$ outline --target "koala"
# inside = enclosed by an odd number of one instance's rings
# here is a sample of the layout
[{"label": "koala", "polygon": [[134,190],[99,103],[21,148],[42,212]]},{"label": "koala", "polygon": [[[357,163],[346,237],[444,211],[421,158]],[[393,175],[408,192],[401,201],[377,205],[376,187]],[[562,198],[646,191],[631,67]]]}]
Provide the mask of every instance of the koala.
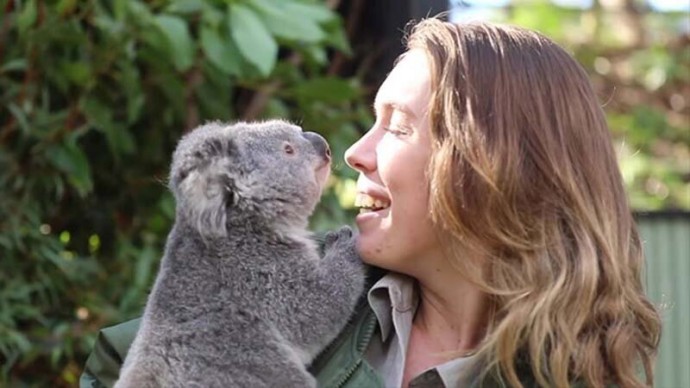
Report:
[{"label": "koala", "polygon": [[176,219],[168,238],[158,274],[146,304],[140,328],[124,362],[116,387],[316,387],[316,381],[304,367],[344,328],[364,288],[365,268],[355,250],[355,237],[348,226],[327,235],[323,256],[307,231],[308,218],[315,208],[330,172],[330,151],[327,142],[320,136],[284,121],[273,121],[227,125],[215,122],[198,127],[181,139],[173,155],[169,186],[176,200]]}]

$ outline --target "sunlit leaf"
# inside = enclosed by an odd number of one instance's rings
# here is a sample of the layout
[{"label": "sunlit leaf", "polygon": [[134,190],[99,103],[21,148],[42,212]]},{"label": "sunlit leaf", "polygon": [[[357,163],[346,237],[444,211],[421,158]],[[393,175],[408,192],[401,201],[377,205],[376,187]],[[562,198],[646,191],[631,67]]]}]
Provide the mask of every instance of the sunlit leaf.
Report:
[{"label": "sunlit leaf", "polygon": [[232,37],[243,56],[259,70],[263,76],[267,76],[274,68],[277,58],[278,46],[266,27],[254,11],[240,4],[231,4],[230,8],[228,24]]},{"label": "sunlit leaf", "polygon": [[271,33],[278,37],[290,40],[295,40],[307,42],[317,42],[323,40],[325,35],[322,29],[315,20],[311,20],[303,15],[289,8],[291,2],[278,2],[270,0],[253,0],[251,3],[258,9],[261,17]]}]

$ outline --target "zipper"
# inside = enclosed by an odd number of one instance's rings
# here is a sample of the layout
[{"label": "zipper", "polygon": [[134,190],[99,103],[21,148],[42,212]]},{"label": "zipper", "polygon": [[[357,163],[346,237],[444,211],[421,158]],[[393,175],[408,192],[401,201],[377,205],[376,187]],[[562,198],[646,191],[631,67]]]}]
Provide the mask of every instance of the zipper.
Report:
[{"label": "zipper", "polygon": [[360,356],[355,363],[337,383],[334,387],[336,388],[340,388],[344,387],[347,382],[352,376],[357,369],[361,365],[362,361],[362,358]]},{"label": "zipper", "polygon": [[362,335],[356,349],[358,353],[363,354],[363,353],[370,341],[375,329],[377,321],[376,316],[371,310],[369,313],[368,320],[365,324]]},{"label": "zipper", "polygon": [[359,356],[355,363],[351,366],[335,385],[335,388],[343,388],[347,382],[361,365],[363,361],[363,352],[370,341],[376,326],[376,316],[370,311],[370,315],[362,330],[362,335],[356,346],[356,350]]}]

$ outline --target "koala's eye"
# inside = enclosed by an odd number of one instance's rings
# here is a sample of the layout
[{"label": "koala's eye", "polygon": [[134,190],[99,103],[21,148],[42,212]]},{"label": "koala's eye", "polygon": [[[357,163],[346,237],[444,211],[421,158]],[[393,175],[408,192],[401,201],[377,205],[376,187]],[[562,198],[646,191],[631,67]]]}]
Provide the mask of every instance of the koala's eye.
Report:
[{"label": "koala's eye", "polygon": [[295,151],[292,145],[291,144],[286,142],[283,146],[283,149],[286,154],[291,155],[295,153]]}]

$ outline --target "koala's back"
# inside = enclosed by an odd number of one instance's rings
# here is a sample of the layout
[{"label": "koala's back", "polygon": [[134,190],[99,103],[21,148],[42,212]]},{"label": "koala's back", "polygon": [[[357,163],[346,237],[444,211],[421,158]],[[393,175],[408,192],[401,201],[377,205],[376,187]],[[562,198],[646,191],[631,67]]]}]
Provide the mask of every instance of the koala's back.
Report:
[{"label": "koala's back", "polygon": [[[305,357],[292,345],[292,338],[285,338],[277,326],[281,325],[280,319],[296,315],[294,310],[287,314],[281,307],[293,308],[303,292],[293,285],[288,285],[285,281],[289,267],[297,277],[302,273],[313,271],[316,264],[303,257],[298,259],[296,252],[303,252],[306,256],[317,255],[306,246],[290,254],[278,252],[255,240],[249,242],[239,236],[229,236],[226,249],[209,250],[176,226],[169,237],[167,252],[147,304],[142,324],[117,386],[134,387],[202,386],[207,387],[267,387],[279,380],[284,387],[307,387],[316,384],[304,368]],[[254,257],[245,257],[245,249],[255,252]],[[136,369],[134,374],[129,368]]]},{"label": "koala's back", "polygon": [[132,361],[150,367],[143,373],[139,372],[132,384],[122,382],[124,386],[149,387],[269,387],[277,381],[285,382],[280,386],[289,387],[305,387],[314,386],[314,379],[306,372],[300,359],[269,323],[251,313],[237,309],[221,309],[217,311],[181,325],[176,325],[175,329],[149,326],[140,338],[146,338],[137,350],[137,356]]}]

